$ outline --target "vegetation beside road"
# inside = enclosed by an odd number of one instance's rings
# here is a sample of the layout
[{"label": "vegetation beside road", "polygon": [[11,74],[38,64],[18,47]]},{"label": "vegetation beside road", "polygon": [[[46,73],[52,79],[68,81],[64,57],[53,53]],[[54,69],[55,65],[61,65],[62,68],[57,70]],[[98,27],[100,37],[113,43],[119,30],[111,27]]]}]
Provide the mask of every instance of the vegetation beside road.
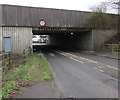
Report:
[{"label": "vegetation beside road", "polygon": [[42,80],[45,81],[51,81],[52,79],[52,75],[51,71],[48,67],[47,61],[45,57],[44,56],[40,56],[40,58],[42,69],[43,75]]},{"label": "vegetation beside road", "polygon": [[0,95],[0,98],[7,98],[12,97],[10,96],[14,94],[12,93],[16,94],[14,93],[18,91],[20,87],[28,86],[32,84],[34,84],[38,82],[45,81],[51,81],[52,79],[52,75],[50,70],[47,64],[46,58],[44,56],[40,55],[39,55],[34,54],[30,56],[24,65],[20,65],[19,67],[14,67],[8,70],[4,76],[3,77],[3,86],[2,91]]}]

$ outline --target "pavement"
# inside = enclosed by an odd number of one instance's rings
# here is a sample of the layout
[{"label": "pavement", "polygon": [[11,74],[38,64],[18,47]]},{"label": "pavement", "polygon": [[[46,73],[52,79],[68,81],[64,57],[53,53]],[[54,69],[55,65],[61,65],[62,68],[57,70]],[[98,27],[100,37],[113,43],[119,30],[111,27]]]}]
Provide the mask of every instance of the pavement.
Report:
[{"label": "pavement", "polygon": [[113,59],[119,59],[120,61],[119,55],[117,54],[112,54],[104,52],[100,52],[92,51],[82,51],[80,52],[91,54],[99,56],[105,57]]},{"label": "pavement", "polygon": [[23,93],[19,95],[15,97],[17,98],[59,98],[59,92],[58,92],[56,87],[54,83],[55,82],[41,82],[41,83],[31,86],[22,88],[20,89],[22,92]]}]

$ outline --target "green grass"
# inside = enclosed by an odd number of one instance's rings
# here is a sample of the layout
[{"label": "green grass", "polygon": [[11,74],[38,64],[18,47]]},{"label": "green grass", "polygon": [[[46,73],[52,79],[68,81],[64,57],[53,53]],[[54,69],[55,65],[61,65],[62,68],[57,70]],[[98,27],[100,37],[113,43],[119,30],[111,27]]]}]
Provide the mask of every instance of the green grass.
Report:
[{"label": "green grass", "polygon": [[[3,76],[4,86],[2,89],[2,98],[7,98],[9,93],[13,91],[16,86],[17,82],[21,81],[25,82],[26,81],[34,82],[47,81],[51,81],[52,79],[52,75],[50,70],[47,64],[46,58],[43,56],[41,56],[34,54],[27,60],[26,64],[22,65],[18,66],[20,67],[15,67],[8,70],[6,74]],[[42,74],[40,73],[41,71],[42,73]]]},{"label": "green grass", "polygon": [[54,78],[52,78],[52,74],[50,68],[48,66],[46,58],[44,56],[40,56],[40,58],[42,69],[42,80],[45,81],[50,81]]},{"label": "green grass", "polygon": [[120,54],[120,52],[111,52],[111,54]]},{"label": "green grass", "polygon": [[15,89],[17,85],[18,84],[14,81],[8,81],[8,83],[7,81],[5,85],[2,89],[2,92],[0,92],[0,98],[8,98],[9,97],[9,93]]},{"label": "green grass", "polygon": [[40,73],[39,72],[40,68],[39,70],[40,61],[40,57],[37,55],[32,55],[28,60],[25,65],[22,65],[18,67],[10,69],[6,75],[4,76],[4,80],[11,81],[17,80],[28,81],[39,81],[39,75]]}]

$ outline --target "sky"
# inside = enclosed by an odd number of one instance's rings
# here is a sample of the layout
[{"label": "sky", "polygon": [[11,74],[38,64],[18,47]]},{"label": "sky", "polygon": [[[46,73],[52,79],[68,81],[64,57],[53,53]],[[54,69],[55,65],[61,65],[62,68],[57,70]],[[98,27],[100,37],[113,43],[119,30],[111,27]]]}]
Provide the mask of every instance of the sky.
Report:
[{"label": "sky", "polygon": [[[91,11],[90,8],[91,7],[95,5],[97,5],[101,3],[101,2],[105,2],[109,0],[0,0],[0,4],[5,4],[20,5],[25,6],[40,7],[51,8],[64,9],[71,10],[86,11]],[[111,11],[111,10],[107,12],[113,13],[115,11]]]}]

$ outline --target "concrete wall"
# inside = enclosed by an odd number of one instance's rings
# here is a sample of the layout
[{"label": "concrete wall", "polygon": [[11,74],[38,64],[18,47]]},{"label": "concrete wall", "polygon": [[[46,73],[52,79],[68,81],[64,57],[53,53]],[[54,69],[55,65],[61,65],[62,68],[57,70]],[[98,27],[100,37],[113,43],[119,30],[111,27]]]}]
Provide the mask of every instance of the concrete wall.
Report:
[{"label": "concrete wall", "polygon": [[[12,51],[10,52],[15,53],[20,53],[24,50],[30,47],[32,47],[32,28],[24,27],[2,27],[3,34],[2,38],[7,37],[11,37],[11,49]],[[3,52],[4,50],[4,42],[3,44]]]},{"label": "concrete wall", "polygon": [[92,50],[93,49],[92,38],[92,32],[83,32],[85,33],[79,32],[81,33],[72,34],[74,35],[68,34],[61,34],[63,35],[59,34],[55,35],[50,35],[50,44],[48,45],[50,45],[57,48],[66,49],[72,49],[87,50]]},{"label": "concrete wall", "polygon": [[0,5],[0,54],[2,51],[2,5]]},{"label": "concrete wall", "polygon": [[93,46],[94,50],[97,50],[101,48],[101,47],[104,43],[105,42],[111,38],[118,33],[116,32],[118,31],[112,30],[92,30],[92,37],[93,41],[92,39],[93,43]]},{"label": "concrete wall", "polygon": [[88,33],[83,33],[83,35],[81,37],[79,34],[79,37],[76,43],[76,47],[81,50],[93,50],[93,45],[92,36],[92,32],[86,32]]},{"label": "concrete wall", "polygon": [[63,35],[59,34],[55,35],[50,35],[50,45],[51,45],[57,48],[70,49],[68,48],[72,49],[87,50],[100,50],[102,45],[105,44],[103,43],[110,39],[115,35],[117,34],[117,31],[113,30],[94,30],[96,29],[92,30],[92,32],[85,32],[81,33],[81,32],[74,35],[62,34]]},{"label": "concrete wall", "polygon": [[2,53],[2,27],[0,27],[0,53]]},{"label": "concrete wall", "polygon": [[2,11],[3,18],[3,22],[2,22],[4,26],[39,26],[38,22],[43,18],[46,21],[47,25],[47,26],[52,27],[80,27],[81,23],[86,20],[86,19],[90,14],[90,12],[77,11],[73,10],[69,10],[55,9],[49,8],[33,7],[16,6],[14,5],[2,5],[3,13]]},{"label": "concrete wall", "polygon": [[0,26],[2,26],[2,5],[0,5]]}]

